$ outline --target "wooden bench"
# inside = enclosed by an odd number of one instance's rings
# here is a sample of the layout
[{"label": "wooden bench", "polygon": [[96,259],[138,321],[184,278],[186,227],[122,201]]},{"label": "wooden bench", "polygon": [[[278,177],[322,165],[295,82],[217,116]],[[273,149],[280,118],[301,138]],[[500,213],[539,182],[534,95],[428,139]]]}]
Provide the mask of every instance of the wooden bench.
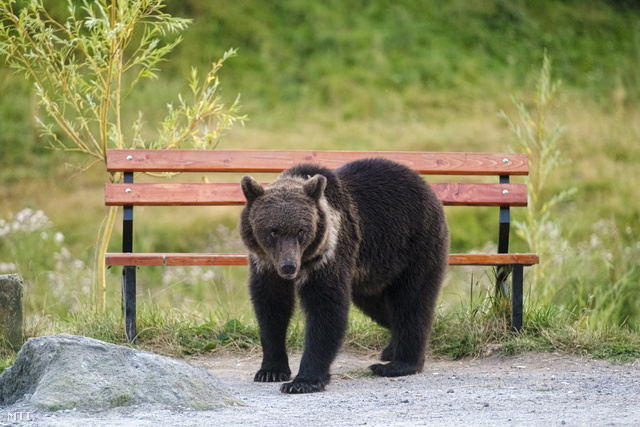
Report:
[{"label": "wooden bench", "polygon": [[123,253],[107,253],[106,266],[123,266],[123,296],[126,336],[132,342],[136,336],[136,266],[223,265],[248,265],[248,254],[208,253],[134,253],[133,248],[133,206],[209,205],[243,205],[245,201],[239,183],[134,183],[134,174],[142,172],[195,172],[278,173],[298,163],[316,163],[334,169],[349,161],[370,157],[384,157],[406,165],[422,174],[437,175],[496,176],[498,183],[478,183],[460,182],[431,184],[445,206],[494,206],[498,208],[498,253],[484,254],[450,254],[449,265],[498,266],[498,283],[503,284],[512,273],[511,300],[512,309],[511,326],[516,332],[522,328],[523,303],[523,267],[539,263],[537,254],[509,253],[510,207],[527,206],[527,188],[525,184],[510,183],[510,176],[529,174],[527,154],[471,153],[310,151],[232,150],[107,150],[107,168],[109,172],[124,172],[124,183],[106,183],[105,202],[108,206],[123,206]]}]

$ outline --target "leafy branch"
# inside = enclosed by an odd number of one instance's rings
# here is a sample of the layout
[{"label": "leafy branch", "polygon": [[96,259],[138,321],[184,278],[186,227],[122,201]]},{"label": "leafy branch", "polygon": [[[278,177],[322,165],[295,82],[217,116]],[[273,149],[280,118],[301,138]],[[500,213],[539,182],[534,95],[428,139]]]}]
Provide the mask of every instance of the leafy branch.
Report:
[{"label": "leafy branch", "polygon": [[[157,79],[158,66],[183,39],[177,34],[186,29],[191,20],[175,17],[163,12],[164,0],[84,0],[79,8],[67,0],[67,17],[64,21],[53,18],[44,6],[44,0],[29,0],[18,11],[16,0],[0,0],[0,53],[10,68],[33,81],[39,106],[45,111],[48,119],[37,118],[37,122],[50,147],[60,150],[84,153],[94,162],[105,162],[108,148],[146,148],[169,149],[187,146],[194,148],[214,148],[224,132],[237,121],[243,121],[246,117],[239,114],[239,97],[229,107],[223,104],[219,95],[220,83],[217,74],[225,61],[237,53],[234,49],[227,51],[219,61],[214,62],[204,78],[200,78],[197,70],[192,69],[189,84],[191,93],[187,99],[178,93],[176,106],[169,104],[166,118],[160,122],[154,138],[147,137],[142,111],[135,118],[123,117],[123,106],[134,89],[143,79]],[[97,257],[98,304],[103,308],[106,285],[104,257],[115,219],[115,208],[111,208],[104,224]],[[120,181],[120,174],[111,174],[111,181]],[[176,38],[168,43],[162,40],[174,34]],[[131,82],[125,90],[124,81]]]}]

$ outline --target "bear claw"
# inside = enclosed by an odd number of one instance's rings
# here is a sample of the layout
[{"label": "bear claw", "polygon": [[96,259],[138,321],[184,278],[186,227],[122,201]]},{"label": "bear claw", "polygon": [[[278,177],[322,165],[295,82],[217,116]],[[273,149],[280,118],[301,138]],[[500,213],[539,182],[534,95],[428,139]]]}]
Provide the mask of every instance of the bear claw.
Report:
[{"label": "bear claw", "polygon": [[290,380],[290,373],[274,371],[264,370],[260,369],[256,374],[254,378],[254,382],[281,382]]},{"label": "bear claw", "polygon": [[414,365],[406,363],[392,361],[387,364],[374,364],[368,367],[373,373],[379,376],[388,377],[394,377],[410,375],[418,373],[420,370]]},{"label": "bear claw", "polygon": [[324,391],[328,381],[322,381],[310,382],[310,381],[294,379],[294,381],[287,383],[283,384],[280,389],[281,393],[294,394],[308,393],[319,392]]}]

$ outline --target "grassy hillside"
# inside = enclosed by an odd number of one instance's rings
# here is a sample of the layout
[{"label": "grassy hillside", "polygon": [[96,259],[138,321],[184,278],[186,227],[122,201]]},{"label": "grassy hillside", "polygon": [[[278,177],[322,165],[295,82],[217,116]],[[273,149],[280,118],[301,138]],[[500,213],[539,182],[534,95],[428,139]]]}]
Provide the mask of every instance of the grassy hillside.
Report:
[{"label": "grassy hillside", "polygon": [[[561,124],[565,130],[558,146],[567,162],[552,172],[541,197],[546,199],[573,186],[578,192],[552,210],[553,228],[547,234],[553,263],[543,279],[544,289],[533,289],[527,298],[549,301],[595,328],[624,324],[637,330],[640,314],[631,302],[640,297],[640,227],[640,167],[640,72],[640,10],[622,2],[588,1],[415,1],[411,0],[366,2],[287,0],[275,2],[186,0],[167,4],[168,13],[194,19],[182,42],[162,68],[159,81],[148,81],[132,97],[131,115],[142,108],[149,124],[164,114],[166,102],[173,101],[192,65],[203,69],[230,47],[239,48],[238,56],[226,63],[221,75],[224,96],[231,102],[239,92],[250,121],[231,130],[221,143],[220,148],[282,148],[395,149],[445,151],[506,151],[518,149],[516,139],[498,112],[517,118],[512,96],[533,108],[536,75],[546,49],[552,61],[552,78],[561,82],[557,102],[550,113],[551,124]],[[102,185],[106,174],[98,166],[77,177],[74,169],[83,159],[46,149],[35,128],[33,116],[38,112],[29,83],[1,68],[0,137],[0,218],[13,225],[22,209],[42,210],[50,220],[34,231],[7,232],[0,241],[0,269],[17,270],[29,280],[29,313],[64,315],[91,300],[90,268],[96,234],[104,215]],[[144,300],[195,312],[228,303],[247,311],[243,269],[145,271],[140,272]],[[189,250],[240,245],[233,231],[238,211],[193,210],[188,216],[170,209],[153,215],[152,223],[139,224],[138,249],[158,249],[173,241]],[[474,215],[450,213],[454,251],[477,249],[495,237],[496,212],[480,209]],[[447,304],[468,299],[469,278],[463,275],[444,291]],[[111,302],[118,305],[118,272],[113,271]],[[522,240],[513,238],[514,248],[528,250]],[[113,249],[119,247],[118,236],[114,236]],[[55,14],[65,12],[57,2]]]},{"label": "grassy hillside", "polygon": [[[614,6],[604,1],[542,1],[534,3],[488,0],[476,2],[452,1],[445,4],[430,1],[328,2],[317,3],[295,0],[267,3],[242,0],[222,7],[214,2],[184,2],[170,6],[177,14],[190,13],[196,17],[193,30],[187,34],[178,54],[197,60],[209,61],[228,46],[239,47],[240,55],[230,72],[230,84],[239,88],[250,102],[260,102],[262,108],[288,108],[282,104],[301,103],[311,112],[320,107],[337,109],[339,118],[402,117],[411,112],[421,113],[426,107],[457,106],[468,101],[503,96],[525,88],[531,70],[539,66],[544,48],[552,54],[557,75],[569,86],[605,107],[616,88],[624,87],[630,100],[637,100],[640,94],[638,77],[634,70],[638,57],[637,11]],[[188,64],[177,61],[170,65],[184,72]],[[199,40],[209,40],[211,45],[204,47]]]}]

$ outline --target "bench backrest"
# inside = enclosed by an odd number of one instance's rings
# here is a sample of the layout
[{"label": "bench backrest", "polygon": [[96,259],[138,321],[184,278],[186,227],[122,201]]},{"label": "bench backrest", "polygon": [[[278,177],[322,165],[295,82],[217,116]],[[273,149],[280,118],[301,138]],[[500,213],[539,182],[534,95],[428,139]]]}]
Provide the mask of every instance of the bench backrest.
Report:
[{"label": "bench backrest", "polygon": [[107,150],[107,171],[112,172],[126,172],[125,183],[107,183],[105,190],[105,204],[110,205],[134,206],[153,205],[240,205],[246,203],[238,183],[133,183],[133,174],[139,172],[229,172],[254,173],[281,172],[299,163],[317,163],[333,170],[349,161],[363,158],[383,157],[405,165],[422,174],[441,175],[498,176],[499,183],[471,183],[465,182],[443,183],[430,183],[445,205],[508,206],[527,206],[527,188],[525,184],[509,183],[509,175],[528,175],[528,158],[526,154],[398,152],[309,151],[235,150]]}]

